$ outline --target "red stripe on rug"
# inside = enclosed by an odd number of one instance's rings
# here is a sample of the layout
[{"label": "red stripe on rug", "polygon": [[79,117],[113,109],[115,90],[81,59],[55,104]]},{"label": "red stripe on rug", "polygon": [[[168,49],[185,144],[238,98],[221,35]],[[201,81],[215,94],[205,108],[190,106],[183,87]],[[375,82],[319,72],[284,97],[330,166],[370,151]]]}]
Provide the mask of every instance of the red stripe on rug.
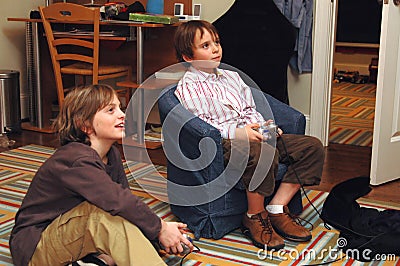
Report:
[{"label": "red stripe on rug", "polygon": [[[307,202],[303,208],[303,211],[308,208],[311,204],[312,203],[314,203],[314,202],[322,196],[325,192],[322,192],[322,191],[318,193],[314,198],[310,200],[311,202],[310,204],[310,202]],[[308,197],[307,195],[306,199]]]},{"label": "red stripe on rug", "polygon": [[336,128],[336,129],[330,132],[331,137],[332,136],[336,135],[340,130],[341,132],[341,128]]},{"label": "red stripe on rug", "polygon": [[162,219],[166,219],[168,217],[172,216],[172,212],[169,212],[165,215],[161,216]]},{"label": "red stripe on rug", "polygon": [[364,131],[358,130],[354,130],[356,131],[349,136],[351,137],[347,139],[346,142],[350,142],[350,143],[357,139],[363,132]]},{"label": "red stripe on rug", "polygon": [[235,239],[233,239],[228,237],[224,237],[220,239],[230,242],[242,244],[251,245],[250,243],[246,241],[242,241]]},{"label": "red stripe on rug", "polygon": [[345,103],[347,104],[342,105],[348,107],[349,106],[355,102],[359,100],[357,99],[353,98],[349,100]]},{"label": "red stripe on rug", "polygon": [[8,165],[6,166],[7,165],[3,165],[1,166],[8,170],[15,171],[25,171],[25,173],[34,174],[35,169],[34,171],[34,169],[30,169],[26,170],[25,168],[21,167],[12,167]]},{"label": "red stripe on rug", "polygon": [[9,247],[9,245],[4,244],[0,243],[0,246],[8,249]]},{"label": "red stripe on rug", "polygon": [[2,158],[5,160],[10,160],[11,157],[14,161],[24,161],[23,164],[29,164],[24,162],[26,161],[29,162],[33,162],[28,165],[32,165],[36,166],[36,164],[43,164],[43,163],[50,155],[47,156],[47,158],[39,159],[30,159],[24,156],[18,156],[6,153],[2,153],[4,154],[1,154],[0,158]]},{"label": "red stripe on rug", "polygon": [[14,207],[18,208],[22,205],[18,204],[16,204],[0,200],[0,204],[4,204],[5,205]]},{"label": "red stripe on rug", "polygon": [[352,265],[355,260],[354,259],[350,257],[349,259],[348,257],[348,260],[345,265],[345,266],[349,266]]},{"label": "red stripe on rug", "polygon": [[14,218],[13,218],[6,220],[2,222],[0,222],[1,226],[3,224],[5,224],[9,222],[14,220]]},{"label": "red stripe on rug", "polygon": [[[216,255],[200,251],[201,252],[195,252],[198,254],[204,255],[210,257],[214,257],[214,258],[226,260],[234,262],[241,263],[243,265],[253,265],[255,264],[239,260],[234,259],[227,257]],[[228,253],[227,255],[229,255]]]},{"label": "red stripe on rug", "polygon": [[[27,191],[23,191],[10,188],[6,187],[2,187],[2,189],[7,191],[14,192],[22,194],[24,194],[25,196],[26,192]],[[6,186],[7,186],[7,184],[3,185]]]},{"label": "red stripe on rug", "polygon": [[[55,148],[39,145],[34,144],[30,144],[30,145],[19,147],[18,150],[21,150],[26,151],[31,153],[40,154],[44,155],[48,157],[52,155],[55,151],[56,150]],[[44,149],[53,151],[54,152],[47,151],[49,152],[40,151],[40,149]],[[33,147],[31,148],[26,148],[28,147]]]},{"label": "red stripe on rug", "polygon": [[[24,173],[19,173],[17,174],[12,176],[1,180],[1,184],[2,183],[6,183],[4,182],[10,179],[14,179],[20,176],[22,176],[26,174]],[[2,184],[4,185],[6,184]]]},{"label": "red stripe on rug", "polygon": [[157,199],[153,199],[147,203],[145,203],[149,205],[154,203],[158,201]]},{"label": "red stripe on rug", "polygon": [[301,252],[299,257],[292,265],[292,266],[297,265],[303,260],[304,256],[308,254],[310,249],[312,249],[322,238],[327,232],[326,231],[322,231],[320,235],[315,239],[314,240],[309,247]]}]

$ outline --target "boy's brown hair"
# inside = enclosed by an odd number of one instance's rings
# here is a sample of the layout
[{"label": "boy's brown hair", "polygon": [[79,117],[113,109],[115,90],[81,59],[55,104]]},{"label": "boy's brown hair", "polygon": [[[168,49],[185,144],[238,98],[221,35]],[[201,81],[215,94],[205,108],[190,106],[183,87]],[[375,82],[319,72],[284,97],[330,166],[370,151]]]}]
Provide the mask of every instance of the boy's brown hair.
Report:
[{"label": "boy's brown hair", "polygon": [[92,85],[81,87],[77,87],[68,93],[62,106],[55,122],[54,127],[58,133],[61,146],[68,144],[70,142],[81,142],[90,145],[90,141],[88,136],[85,131],[92,129],[94,116],[100,110],[112,102],[116,93],[114,89],[108,85]]},{"label": "boy's brown hair", "polygon": [[216,28],[209,22],[202,20],[192,20],[179,25],[175,33],[174,40],[174,44],[177,58],[180,62],[184,61],[183,56],[187,56],[189,58],[193,58],[193,51],[194,39],[196,35],[197,30],[200,30],[201,38],[206,30],[212,35],[214,39],[218,39],[219,34]]}]

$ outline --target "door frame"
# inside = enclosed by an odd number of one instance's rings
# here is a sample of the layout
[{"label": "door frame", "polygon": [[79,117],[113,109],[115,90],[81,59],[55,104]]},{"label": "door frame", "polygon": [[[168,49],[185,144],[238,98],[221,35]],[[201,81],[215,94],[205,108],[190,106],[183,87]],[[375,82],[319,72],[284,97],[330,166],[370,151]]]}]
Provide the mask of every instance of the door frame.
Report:
[{"label": "door frame", "polygon": [[310,135],[314,136],[320,139],[324,146],[328,146],[329,138],[330,108],[332,83],[333,77],[333,62],[336,34],[337,6],[337,0],[320,0],[315,2],[314,36],[313,53],[313,69],[318,71],[318,76],[315,70],[312,75],[310,111]]}]

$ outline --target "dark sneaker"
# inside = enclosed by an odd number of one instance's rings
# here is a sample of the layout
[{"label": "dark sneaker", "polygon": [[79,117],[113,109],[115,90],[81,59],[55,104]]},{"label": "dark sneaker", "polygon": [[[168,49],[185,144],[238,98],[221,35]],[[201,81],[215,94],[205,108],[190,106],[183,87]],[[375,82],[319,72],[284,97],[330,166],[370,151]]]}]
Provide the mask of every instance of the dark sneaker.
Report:
[{"label": "dark sneaker", "polygon": [[242,230],[243,234],[247,236],[248,238],[252,240],[253,244],[257,247],[265,249],[265,246],[269,250],[278,250],[284,248],[284,241],[273,229],[270,221],[268,215],[267,210],[262,212],[254,215],[250,218],[245,213],[242,223]]},{"label": "dark sneaker", "polygon": [[100,259],[94,254],[89,254],[77,261],[69,265],[72,266],[107,266],[107,265],[104,261]]},{"label": "dark sneaker", "polygon": [[278,214],[273,214],[269,213],[269,217],[272,225],[276,232],[281,236],[286,239],[297,242],[305,242],[311,240],[311,234],[309,230],[302,226],[296,217],[290,214],[288,207],[284,205],[284,213]]}]

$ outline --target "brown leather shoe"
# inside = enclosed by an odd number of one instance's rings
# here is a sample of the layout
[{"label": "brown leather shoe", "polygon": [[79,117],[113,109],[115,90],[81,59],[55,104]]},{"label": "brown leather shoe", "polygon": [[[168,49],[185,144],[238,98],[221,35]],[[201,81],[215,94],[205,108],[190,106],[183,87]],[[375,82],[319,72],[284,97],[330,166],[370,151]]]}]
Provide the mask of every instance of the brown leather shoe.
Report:
[{"label": "brown leather shoe", "polygon": [[243,234],[250,238],[255,246],[261,248],[267,248],[267,250],[278,250],[284,248],[284,241],[273,229],[270,221],[268,215],[267,210],[262,212],[254,215],[250,218],[245,213],[242,223],[242,230]]},{"label": "brown leather shoe", "polygon": [[278,214],[273,214],[269,213],[270,220],[273,227],[278,234],[286,239],[293,241],[300,242],[305,242],[311,240],[311,232],[301,225],[297,220],[295,216],[291,215],[287,206],[284,206],[284,213]]}]

